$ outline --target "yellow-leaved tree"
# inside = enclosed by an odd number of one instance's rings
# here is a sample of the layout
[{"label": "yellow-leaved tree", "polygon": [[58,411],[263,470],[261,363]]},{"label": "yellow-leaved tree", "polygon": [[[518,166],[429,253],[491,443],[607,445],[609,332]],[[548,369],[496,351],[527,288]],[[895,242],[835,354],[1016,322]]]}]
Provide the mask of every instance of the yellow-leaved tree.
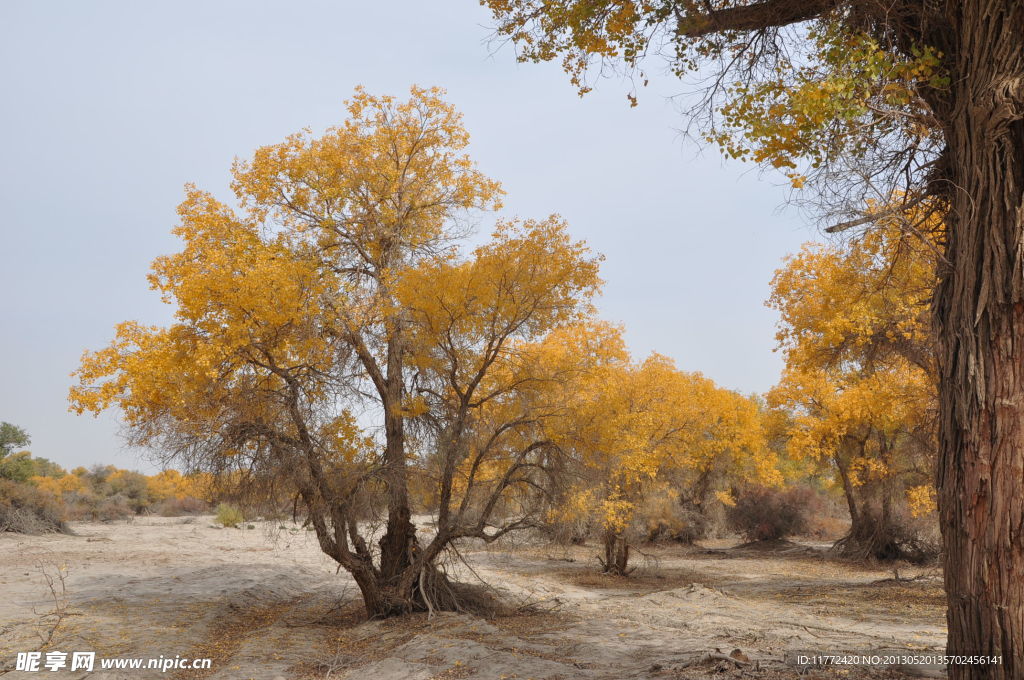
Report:
[{"label": "yellow-leaved tree", "polygon": [[920,502],[930,496],[936,457],[936,378],[927,305],[934,279],[935,257],[928,241],[902,231],[898,222],[892,221],[845,246],[807,245],[776,274],[769,304],[782,313],[778,338],[787,363],[780,382],[769,394],[770,403],[789,412],[789,454],[817,461],[824,472],[834,476],[845,497],[852,524],[850,533],[837,545],[845,554],[889,559],[902,558],[923,559],[931,550],[899,517],[898,509],[910,502],[915,513],[928,509]]},{"label": "yellow-leaved tree", "polygon": [[717,386],[701,374],[679,371],[668,358],[655,354],[636,364],[624,358],[582,375],[573,388],[572,406],[555,437],[575,465],[573,477],[579,480],[566,491],[552,513],[559,518],[583,518],[600,528],[605,554],[601,561],[604,572],[619,575],[629,574],[630,544],[649,531],[648,523],[661,506],[689,498],[701,505],[716,491],[726,493],[726,487],[716,488],[714,482],[755,481],[765,484],[780,483],[775,454],[766,447],[760,424],[757,402]]},{"label": "yellow-leaved tree", "polygon": [[[155,260],[150,282],[176,310],[176,321],[167,328],[121,323],[110,347],[84,355],[70,399],[78,412],[119,408],[135,442],[188,469],[216,473],[254,494],[293,493],[306,512],[323,551],[354,577],[371,618],[458,605],[456,591],[435,564],[444,550],[462,536],[492,540],[528,521],[557,453],[545,434],[542,415],[530,404],[550,381],[549,370],[535,361],[532,349],[553,331],[577,324],[592,311],[588,301],[598,288],[598,262],[558,218],[500,223],[489,242],[466,254],[458,246],[473,213],[499,206],[500,185],[480,173],[467,155],[468,134],[441,90],[412,88],[408,101],[358,91],[347,104],[349,119],[318,138],[306,132],[257,150],[251,160],[235,164],[233,188],[240,205],[236,210],[191,186],[179,209],[182,252]],[[431,481],[440,502],[435,533],[418,535],[410,513],[409,467],[429,458],[438,475]]]}]

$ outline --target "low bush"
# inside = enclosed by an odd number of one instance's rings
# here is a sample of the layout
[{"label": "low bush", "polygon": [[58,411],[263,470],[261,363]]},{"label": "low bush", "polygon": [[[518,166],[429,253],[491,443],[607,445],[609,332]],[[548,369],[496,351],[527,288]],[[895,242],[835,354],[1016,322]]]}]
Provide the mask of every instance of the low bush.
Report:
[{"label": "low bush", "polygon": [[787,489],[753,486],[745,489],[738,495],[733,506],[727,509],[726,517],[729,528],[741,534],[747,541],[763,541],[778,540],[805,532],[808,527],[808,518],[813,508],[819,502],[816,493],[808,487],[795,487]]},{"label": "low bush", "polygon": [[828,514],[821,514],[813,513],[807,519],[807,524],[804,532],[801,533],[807,537],[824,541],[835,541],[847,533],[850,528],[850,523],[849,519]]},{"label": "low bush", "polygon": [[63,495],[63,501],[66,507],[69,518],[75,521],[110,521],[127,519],[136,515],[136,509],[132,507],[129,499],[119,494],[104,497],[85,492],[71,492]]},{"label": "low bush", "polygon": [[115,494],[115,495],[102,499],[97,506],[94,518],[103,521],[111,521],[130,518],[138,514],[139,512],[133,500],[121,494]]},{"label": "low bush", "polygon": [[559,518],[555,520],[549,520],[540,527],[540,533],[554,543],[561,545],[583,545],[592,532],[592,528],[586,518],[573,518],[569,519]]},{"label": "low bush", "polygon": [[159,502],[152,507],[153,512],[161,516],[166,517],[188,516],[204,514],[208,513],[210,509],[209,504],[202,500],[193,497],[173,498],[167,498]]},{"label": "low bush", "polygon": [[236,507],[226,503],[220,503],[216,510],[216,521],[225,527],[232,528],[236,527],[244,521],[244,514]]},{"label": "low bush", "polygon": [[28,484],[20,483],[5,479],[0,479],[0,532],[11,532],[33,534],[55,532],[70,533],[65,521],[65,511],[63,506],[55,496]]}]

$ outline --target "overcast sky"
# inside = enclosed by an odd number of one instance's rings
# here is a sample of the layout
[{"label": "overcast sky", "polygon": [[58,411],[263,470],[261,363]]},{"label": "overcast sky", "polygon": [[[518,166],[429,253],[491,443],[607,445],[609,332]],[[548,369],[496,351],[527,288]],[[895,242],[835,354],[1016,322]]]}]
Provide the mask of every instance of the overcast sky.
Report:
[{"label": "overcast sky", "polygon": [[33,453],[69,467],[100,462],[150,471],[152,467],[120,444],[115,415],[95,418],[67,413],[66,389],[83,350],[105,346],[116,323],[128,319],[161,324],[171,317],[144,279],[152,258],[179,248],[170,232],[184,183],[192,181],[226,199],[230,161],[307,126],[317,131],[343,120],[342,102],[359,83],[372,93],[406,94],[410,84],[445,86],[473,138],[471,152],[484,172],[504,183],[508,213],[534,218],[560,212],[576,234],[604,255],[602,315],[625,325],[630,348],[638,358],[654,350],[673,357],[681,368],[705,373],[725,387],[762,393],[775,382],[782,362],[773,351],[775,314],[763,306],[772,274],[784,256],[818,235],[791,209],[782,209],[787,193],[780,180],[685,141],[677,131],[684,124],[670,98],[681,86],[669,78],[653,80],[634,109],[628,106],[625,83],[609,79],[581,100],[556,64],[517,64],[512,48],[489,45],[491,18],[474,0],[380,0],[376,2],[216,0],[170,2],[7,0],[0,2],[0,236],[0,418],[29,430]]}]

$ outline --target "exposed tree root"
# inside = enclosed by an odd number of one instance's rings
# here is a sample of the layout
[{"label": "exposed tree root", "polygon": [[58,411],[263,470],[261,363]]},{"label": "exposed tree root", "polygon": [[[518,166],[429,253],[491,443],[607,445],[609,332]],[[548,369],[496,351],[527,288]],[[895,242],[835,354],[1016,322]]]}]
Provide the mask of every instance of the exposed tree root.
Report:
[{"label": "exposed tree root", "polygon": [[934,561],[940,553],[937,546],[921,539],[912,531],[892,523],[865,520],[853,526],[848,534],[834,543],[831,551],[842,557],[858,560],[873,559],[882,562],[891,562],[901,560],[916,564],[924,564]]}]

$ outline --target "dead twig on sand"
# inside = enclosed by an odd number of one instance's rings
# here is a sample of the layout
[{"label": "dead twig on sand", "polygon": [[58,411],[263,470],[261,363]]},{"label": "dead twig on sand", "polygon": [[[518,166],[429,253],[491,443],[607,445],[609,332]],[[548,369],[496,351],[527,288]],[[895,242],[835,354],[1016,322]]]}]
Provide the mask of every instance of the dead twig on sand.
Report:
[{"label": "dead twig on sand", "polygon": [[713,652],[709,652],[688,661],[676,667],[678,669],[688,668],[694,666],[702,665],[707,663],[720,661],[734,664],[736,668],[741,668],[752,665],[750,659],[739,649],[735,649],[729,654],[725,654],[721,650],[716,648]]},{"label": "dead twig on sand", "polygon": [[[562,600],[556,596],[553,596],[536,600],[531,600],[532,592],[520,603],[514,607],[513,612],[519,614],[531,614],[544,612],[551,613],[560,610],[564,604]],[[552,603],[548,606],[541,607],[547,603]]]},{"label": "dead twig on sand", "polygon": [[893,577],[872,581],[872,584],[893,583],[908,583],[920,581],[931,580],[941,577],[940,572],[936,569],[930,569],[912,577],[902,577],[899,572],[899,568],[893,568]]},{"label": "dead twig on sand", "polygon": [[40,560],[35,565],[41,574],[46,585],[53,608],[50,612],[40,612],[34,605],[31,610],[36,616],[40,630],[36,630],[41,642],[37,650],[44,650],[50,645],[63,622],[70,615],[69,608],[69,601],[66,581],[69,571],[68,566],[63,563],[53,565]]}]

